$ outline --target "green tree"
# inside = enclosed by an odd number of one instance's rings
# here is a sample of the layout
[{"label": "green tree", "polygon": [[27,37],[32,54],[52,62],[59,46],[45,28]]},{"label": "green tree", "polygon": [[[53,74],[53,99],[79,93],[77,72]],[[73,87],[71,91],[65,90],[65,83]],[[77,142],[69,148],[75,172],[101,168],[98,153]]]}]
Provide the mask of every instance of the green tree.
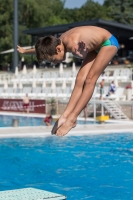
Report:
[{"label": "green tree", "polygon": [[[20,2],[19,5],[20,10],[19,15],[21,25],[22,24],[27,26],[25,27],[32,28],[39,27],[43,27],[47,25],[49,25],[60,24],[65,21],[61,19],[61,13],[63,12],[64,6],[64,1],[58,0],[25,0],[21,1],[18,2]],[[53,21],[51,20],[53,17]]]},{"label": "green tree", "polygon": [[[9,0],[3,1],[4,0],[0,0],[0,37],[1,35],[0,40],[0,52],[11,48],[13,47],[13,5],[12,7],[13,1]],[[5,54],[1,55],[1,63],[3,64],[5,60],[6,63],[9,62],[12,56],[11,54],[9,55],[7,54],[3,55]]]},{"label": "green tree", "polygon": [[106,14],[106,8],[98,3],[91,0],[87,0],[86,2],[81,8],[77,9],[78,8],[71,9],[65,8],[63,13],[62,14],[62,18],[66,20],[68,23],[84,21],[93,19],[100,18],[106,19],[108,18]]},{"label": "green tree", "polygon": [[[43,27],[53,25],[67,23],[66,20],[62,19],[61,15],[63,11],[64,7],[64,0],[41,0],[25,0],[21,1],[19,0],[19,28],[20,32],[19,41],[20,45],[24,46],[31,45],[31,37],[23,34],[22,31],[22,30],[39,27]],[[25,60],[26,58],[27,62],[30,57],[25,56]],[[34,55],[33,59],[36,60],[36,58]]]},{"label": "green tree", "polygon": [[87,0],[85,4],[78,10],[81,12],[78,12],[78,16],[76,16],[82,20],[89,20],[93,19],[100,18],[106,19],[106,12],[104,7],[98,3],[91,0]]},{"label": "green tree", "polygon": [[132,14],[133,8],[133,0],[105,0],[104,5],[107,9],[107,13],[108,17],[111,17],[109,18],[113,19],[118,22],[126,24],[133,24],[133,12]]},{"label": "green tree", "polygon": [[[42,27],[50,25],[60,24],[67,23],[67,21],[66,20],[62,18],[62,14],[64,7],[64,0],[18,0],[18,6],[19,26],[19,44],[23,46],[27,45],[26,46],[31,44],[31,37],[22,33],[22,29],[23,30],[31,28]],[[7,49],[13,48],[13,18],[14,14],[13,5],[13,0],[0,0],[0,36],[1,34],[0,41],[0,51],[9,50]],[[2,54],[0,57],[0,63],[5,64],[9,62],[11,63],[12,62],[13,54]]]}]

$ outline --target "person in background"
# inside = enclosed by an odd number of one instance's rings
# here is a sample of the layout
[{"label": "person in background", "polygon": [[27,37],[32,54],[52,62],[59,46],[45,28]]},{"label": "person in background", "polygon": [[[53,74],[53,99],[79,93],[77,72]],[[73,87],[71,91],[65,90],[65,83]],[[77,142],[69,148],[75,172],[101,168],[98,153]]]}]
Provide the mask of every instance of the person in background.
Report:
[{"label": "person in background", "polygon": [[112,81],[109,87],[109,91],[107,95],[105,96],[110,96],[110,95],[115,93],[116,89],[116,85],[115,85],[114,81]]},{"label": "person in background", "polygon": [[104,83],[105,85],[104,80],[103,78],[102,81],[99,83],[100,87],[100,100],[104,99],[103,98],[104,90]]},{"label": "person in background", "polygon": [[29,112],[29,105],[30,101],[28,95],[27,93],[23,99],[23,110],[27,112],[28,114]]},{"label": "person in background", "polygon": [[52,125],[52,121],[53,121],[52,115],[48,114],[47,114],[45,118],[44,118],[42,123],[43,123],[47,124],[45,125],[48,126]]},{"label": "person in background", "polygon": [[110,85],[109,93],[112,94],[114,94],[116,90],[116,87],[114,81],[112,81]]}]

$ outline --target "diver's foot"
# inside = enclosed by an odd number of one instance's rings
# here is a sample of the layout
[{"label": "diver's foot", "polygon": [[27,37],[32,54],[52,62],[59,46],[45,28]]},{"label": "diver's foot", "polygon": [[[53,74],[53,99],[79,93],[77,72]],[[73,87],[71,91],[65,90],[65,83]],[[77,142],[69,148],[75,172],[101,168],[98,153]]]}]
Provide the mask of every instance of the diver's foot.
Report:
[{"label": "diver's foot", "polygon": [[65,117],[61,116],[55,123],[53,128],[52,129],[51,134],[56,134],[57,129],[67,120]]},{"label": "diver's foot", "polygon": [[63,136],[67,134],[70,130],[76,126],[76,121],[74,122],[68,119],[67,119],[65,123],[63,123],[63,125],[59,128],[58,129],[56,133],[57,136]]}]

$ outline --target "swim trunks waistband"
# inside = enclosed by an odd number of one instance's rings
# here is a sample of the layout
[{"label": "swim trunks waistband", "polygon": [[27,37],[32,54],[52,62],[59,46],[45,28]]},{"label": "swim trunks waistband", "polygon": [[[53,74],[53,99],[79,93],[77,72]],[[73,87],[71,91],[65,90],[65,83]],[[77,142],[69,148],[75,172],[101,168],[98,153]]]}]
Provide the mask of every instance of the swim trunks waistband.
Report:
[{"label": "swim trunks waistband", "polygon": [[117,49],[119,49],[119,45],[117,39],[112,35],[109,39],[104,42],[103,43],[99,49],[95,51],[98,53],[102,47],[107,46],[116,46]]}]

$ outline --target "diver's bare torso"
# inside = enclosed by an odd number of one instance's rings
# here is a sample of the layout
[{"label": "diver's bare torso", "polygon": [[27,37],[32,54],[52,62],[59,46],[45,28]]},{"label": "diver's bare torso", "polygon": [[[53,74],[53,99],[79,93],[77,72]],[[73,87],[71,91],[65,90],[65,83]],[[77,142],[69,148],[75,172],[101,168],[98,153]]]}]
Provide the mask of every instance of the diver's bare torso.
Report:
[{"label": "diver's bare torso", "polygon": [[87,53],[99,49],[103,42],[110,38],[111,37],[111,33],[104,29],[99,27],[91,26],[84,26],[80,27],[77,27],[70,30],[61,35],[60,38],[66,48],[67,53],[68,52],[72,52],[76,57],[75,49],[74,51],[74,46],[78,44],[81,41],[83,41],[88,49]]}]

